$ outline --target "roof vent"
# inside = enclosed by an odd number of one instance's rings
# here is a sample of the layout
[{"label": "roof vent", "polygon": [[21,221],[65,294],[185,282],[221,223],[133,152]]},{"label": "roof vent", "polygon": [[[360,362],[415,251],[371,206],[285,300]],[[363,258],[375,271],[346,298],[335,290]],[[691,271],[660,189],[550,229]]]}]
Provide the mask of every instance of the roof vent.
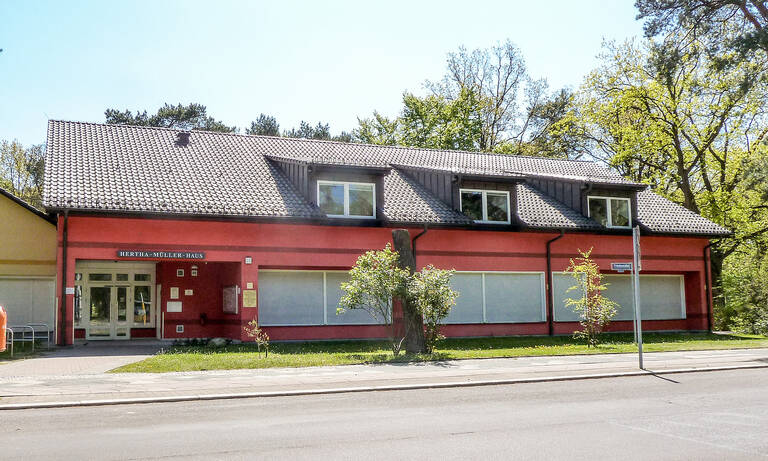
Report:
[{"label": "roof vent", "polygon": [[175,144],[178,147],[184,147],[188,146],[190,138],[191,132],[189,131],[181,131],[177,133],[177,138]]}]

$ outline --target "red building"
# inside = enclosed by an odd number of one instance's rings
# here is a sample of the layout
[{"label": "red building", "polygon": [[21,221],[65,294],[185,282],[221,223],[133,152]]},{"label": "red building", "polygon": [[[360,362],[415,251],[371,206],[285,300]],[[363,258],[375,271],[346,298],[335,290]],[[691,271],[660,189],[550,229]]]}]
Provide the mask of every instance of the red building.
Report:
[{"label": "red building", "polygon": [[607,295],[622,305],[611,329],[632,331],[630,276],[609,271],[612,263],[632,260],[631,227],[638,224],[643,232],[641,290],[645,330],[707,330],[711,324],[707,251],[710,238],[728,234],[725,229],[594,163],[492,154],[407,148],[142,127],[51,121],[48,130],[44,201],[47,209],[58,214],[58,343],[69,344],[76,338],[100,339],[224,337],[243,340],[242,325],[255,318],[274,340],[385,337],[385,329],[361,310],[336,314],[340,284],[360,253],[390,243],[392,228],[410,228],[418,264],[457,269],[453,284],[461,294],[444,330],[449,337],[530,334],[569,334],[576,328],[575,315],[563,306],[572,278],[562,272],[579,249],[594,248],[593,256],[608,275]]}]

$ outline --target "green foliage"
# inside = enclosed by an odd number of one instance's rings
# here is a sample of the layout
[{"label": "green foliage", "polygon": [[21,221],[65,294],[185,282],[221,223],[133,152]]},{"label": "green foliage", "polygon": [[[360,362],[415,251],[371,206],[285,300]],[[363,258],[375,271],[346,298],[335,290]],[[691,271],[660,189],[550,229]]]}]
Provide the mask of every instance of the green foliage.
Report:
[{"label": "green foliage", "polygon": [[255,135],[276,136],[280,136],[279,124],[274,116],[271,116],[261,113],[256,121],[252,121],[250,127],[246,130],[246,134]]},{"label": "green foliage", "polygon": [[283,133],[283,137],[298,138],[339,141],[342,142],[352,142],[352,135],[348,133],[343,132],[335,136],[331,135],[329,124],[320,122],[313,126],[309,123],[305,121],[301,121],[299,126]]},{"label": "green foliage", "polygon": [[389,338],[394,355],[398,355],[404,338],[398,337],[392,317],[392,299],[404,296],[407,292],[409,273],[398,266],[398,254],[388,243],[383,250],[369,251],[358,257],[355,265],[349,272],[350,280],[341,284],[341,288],[344,292],[337,310],[337,315],[348,309],[361,309],[366,311],[375,319],[381,323],[389,325]]},{"label": "green foliage", "polygon": [[403,108],[396,118],[388,118],[375,111],[371,118],[358,119],[359,125],[353,133],[355,141],[375,144],[520,154],[568,157],[572,149],[567,143],[572,138],[551,132],[556,122],[566,115],[571,93],[564,90],[550,94],[545,80],[533,80],[528,76],[525,62],[518,48],[510,40],[487,49],[467,50],[463,47],[448,56],[446,73],[442,80],[435,82],[426,81],[426,86],[430,93],[425,96],[418,96],[408,92],[403,94]]},{"label": "green foliage", "polygon": [[715,312],[715,329],[732,329],[743,333],[768,335],[768,281],[768,256],[763,248],[748,248],[747,251],[738,251],[726,261],[722,279],[724,303],[724,308]]},{"label": "green foliage", "polygon": [[[649,184],[655,192],[733,231],[733,238],[718,240],[712,250],[713,289],[716,301],[715,312],[725,309],[720,317],[729,315],[719,292],[723,262],[736,251],[756,245],[765,240],[768,229],[768,207],[763,203],[768,191],[761,178],[768,177],[764,159],[768,154],[768,62],[761,59],[736,60],[737,51],[725,49],[717,56],[712,56],[710,43],[716,38],[708,35],[694,40],[683,31],[672,30],[663,41],[627,42],[619,45],[606,43],[601,66],[588,76],[578,95],[570,117],[590,154],[633,180]],[[738,29],[721,28],[721,42],[739,35]],[[722,59],[734,58],[729,66],[722,66]]]},{"label": "green foliage", "polygon": [[261,330],[256,319],[252,319],[247,325],[243,326],[243,329],[247,336],[253,340],[256,343],[258,352],[260,353],[261,349],[264,348],[265,354],[265,358],[268,358],[270,340],[268,335],[265,331]]},{"label": "green foliage", "polygon": [[43,144],[33,145],[26,148],[16,141],[8,142],[3,140],[0,144],[0,187],[38,208],[42,208],[42,198],[45,149]]},{"label": "green foliage", "polygon": [[458,293],[451,288],[451,278],[455,271],[439,269],[430,265],[413,274],[408,285],[408,292],[409,300],[423,317],[425,330],[425,342],[428,354],[433,352],[438,342],[445,338],[440,332],[441,323],[449,314],[451,309],[455,304]]},{"label": "green foliage", "polygon": [[129,110],[121,111],[114,109],[106,109],[105,114],[106,124],[126,124],[130,125],[162,127],[186,130],[200,130],[224,132],[235,132],[237,127],[231,127],[207,115],[207,110],[204,105],[192,103],[185,106],[180,103],[174,106],[167,103],[153,115],[148,115],[147,111],[133,113]]},{"label": "green foliage", "polygon": [[388,243],[383,250],[369,251],[359,257],[355,265],[350,271],[350,281],[341,283],[341,288],[344,293],[337,309],[337,315],[348,309],[363,309],[379,322],[389,325],[391,347],[395,356],[399,355],[404,338],[398,337],[392,317],[392,299],[407,299],[423,317],[427,350],[430,354],[438,341],[443,338],[440,334],[441,321],[449,314],[458,294],[451,289],[450,280],[455,271],[438,269],[430,265],[412,274],[398,265],[399,255]]},{"label": "green foliage", "polygon": [[585,252],[578,250],[580,257],[572,258],[566,271],[571,272],[576,280],[576,285],[570,287],[568,291],[575,291],[581,295],[577,298],[566,298],[566,306],[571,308],[579,315],[582,330],[574,333],[574,337],[586,339],[588,346],[598,346],[600,335],[616,314],[618,305],[601,294],[609,286],[603,283],[599,267],[591,258],[592,249]]},{"label": "green foliage", "polygon": [[[681,34],[684,38],[692,40],[709,40],[709,53],[714,56],[726,54],[717,58],[722,66],[728,66],[751,58],[757,50],[768,51],[768,7],[763,0],[636,0],[635,5],[639,11],[638,19],[645,19],[644,29],[648,38],[666,34]],[[739,31],[734,35],[727,32],[734,29]],[[736,54],[727,54],[734,50]]]}]

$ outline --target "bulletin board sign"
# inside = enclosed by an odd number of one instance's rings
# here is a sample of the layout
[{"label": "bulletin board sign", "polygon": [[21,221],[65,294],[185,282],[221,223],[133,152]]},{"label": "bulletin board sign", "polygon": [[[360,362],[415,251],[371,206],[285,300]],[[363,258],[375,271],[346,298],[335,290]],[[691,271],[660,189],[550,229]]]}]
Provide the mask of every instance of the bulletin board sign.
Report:
[{"label": "bulletin board sign", "polygon": [[257,290],[249,289],[251,290],[245,289],[247,290],[243,290],[243,307],[252,308],[257,307],[258,301],[258,294]]}]

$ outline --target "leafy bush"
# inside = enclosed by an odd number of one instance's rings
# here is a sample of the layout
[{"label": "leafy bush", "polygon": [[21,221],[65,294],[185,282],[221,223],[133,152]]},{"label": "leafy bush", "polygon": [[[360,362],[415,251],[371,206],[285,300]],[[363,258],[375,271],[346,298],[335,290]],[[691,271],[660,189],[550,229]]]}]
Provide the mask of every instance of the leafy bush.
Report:
[{"label": "leafy bush", "polygon": [[452,289],[450,281],[455,271],[438,269],[430,265],[413,274],[408,285],[408,293],[409,299],[416,307],[423,318],[425,331],[425,343],[428,353],[432,353],[437,342],[445,338],[440,332],[440,329],[443,319],[447,317],[455,303],[458,293]]},{"label": "leafy bush", "polygon": [[583,295],[578,298],[566,298],[566,306],[571,308],[580,316],[581,331],[574,332],[574,337],[586,339],[588,346],[598,346],[600,335],[616,314],[618,304],[604,297],[601,293],[609,286],[603,283],[599,267],[591,258],[592,249],[586,252],[578,251],[581,256],[570,260],[570,264],[566,271],[571,272],[578,283],[569,288],[568,292],[576,290]]},{"label": "leafy bush", "polygon": [[337,315],[348,309],[362,309],[369,313],[374,319],[389,326],[389,338],[394,356],[399,354],[404,338],[398,336],[392,317],[392,299],[406,294],[409,275],[408,271],[398,267],[398,254],[388,243],[383,250],[368,251],[358,258],[355,265],[349,272],[350,280],[341,284],[341,288],[344,292],[337,309]]}]

